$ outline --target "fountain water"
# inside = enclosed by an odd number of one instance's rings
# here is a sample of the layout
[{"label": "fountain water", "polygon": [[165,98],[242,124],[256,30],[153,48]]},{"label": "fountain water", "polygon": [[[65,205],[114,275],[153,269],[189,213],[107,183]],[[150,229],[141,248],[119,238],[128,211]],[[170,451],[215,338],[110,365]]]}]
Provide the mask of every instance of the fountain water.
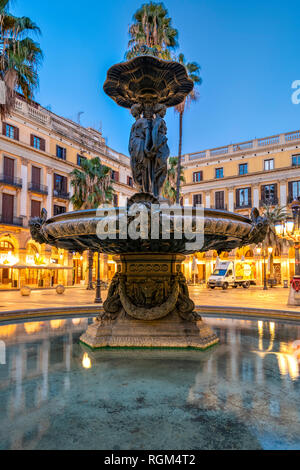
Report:
[{"label": "fountain water", "polygon": [[[168,201],[162,199],[161,192],[166,176],[169,153],[166,124],[164,118],[167,108],[181,103],[193,88],[193,83],[188,77],[184,66],[176,62],[160,60],[150,55],[143,55],[126,62],[115,65],[109,70],[103,90],[122,107],[130,108],[135,121],[131,130],[129,148],[133,178],[139,192],[130,198],[126,208],[79,211],[60,215],[47,220],[47,214],[43,210],[42,217],[31,222],[31,232],[34,239],[41,243],[45,243],[73,251],[83,251],[87,249],[113,254],[117,263],[117,273],[111,283],[106,301],[96,320],[81,337],[82,342],[93,348],[112,347],[190,347],[204,349],[218,342],[218,338],[195,310],[194,302],[190,299],[187,284],[181,268],[185,254],[214,249],[220,252],[263,240],[266,232],[266,220],[260,217],[257,209],[252,210],[251,219],[224,211],[192,208],[185,210],[168,206]],[[140,237],[130,237],[126,229],[133,225],[140,230]],[[189,243],[191,233],[202,243]],[[182,228],[190,226],[189,234]],[[139,213],[138,219],[133,218]]]}]

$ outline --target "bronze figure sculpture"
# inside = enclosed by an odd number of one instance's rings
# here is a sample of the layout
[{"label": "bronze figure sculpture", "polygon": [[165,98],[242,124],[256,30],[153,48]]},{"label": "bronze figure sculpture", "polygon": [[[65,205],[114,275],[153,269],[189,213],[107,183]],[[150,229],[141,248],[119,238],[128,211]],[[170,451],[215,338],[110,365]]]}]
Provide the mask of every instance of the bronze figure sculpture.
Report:
[{"label": "bronze figure sculpture", "polygon": [[131,109],[131,114],[137,120],[132,126],[129,143],[129,151],[131,158],[131,166],[133,178],[135,183],[141,192],[147,193],[151,193],[156,197],[160,196],[165,179],[167,175],[167,166],[170,153],[167,143],[167,127],[163,118],[166,113],[166,106],[162,104],[158,104],[151,110],[147,110],[151,117],[147,119],[143,116],[145,112],[140,104],[134,104]]}]

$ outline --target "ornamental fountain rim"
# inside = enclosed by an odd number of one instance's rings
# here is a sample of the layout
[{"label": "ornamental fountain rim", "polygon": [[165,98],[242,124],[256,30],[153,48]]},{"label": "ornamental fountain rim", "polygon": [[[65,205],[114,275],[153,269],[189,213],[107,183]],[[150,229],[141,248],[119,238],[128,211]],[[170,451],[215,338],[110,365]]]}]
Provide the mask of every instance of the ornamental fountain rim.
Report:
[{"label": "ornamental fountain rim", "polygon": [[[100,211],[104,213],[112,209],[113,209],[117,212],[123,208],[115,207],[116,208],[110,207],[107,208],[89,209],[73,211],[68,212],[54,216],[50,218],[45,222],[45,226],[54,222],[63,221],[69,220],[74,218],[74,215],[82,217],[84,219],[93,218],[97,218],[97,214],[100,215]],[[208,208],[204,208],[204,216],[213,216],[220,215],[224,219],[228,219],[233,221],[239,221],[251,224],[251,220],[247,217],[243,215],[228,211],[219,209]],[[193,208],[193,211],[196,211],[196,208]]]},{"label": "ornamental fountain rim", "polygon": [[[114,100],[119,105],[126,108],[130,108],[135,104],[163,104],[167,107],[172,107],[181,103],[185,98],[194,88],[194,83],[188,76],[185,66],[175,61],[169,61],[161,59],[151,55],[142,55],[125,62],[121,62],[112,66],[107,73],[107,78],[103,86],[104,92]],[[132,89],[133,84],[135,89]]]}]

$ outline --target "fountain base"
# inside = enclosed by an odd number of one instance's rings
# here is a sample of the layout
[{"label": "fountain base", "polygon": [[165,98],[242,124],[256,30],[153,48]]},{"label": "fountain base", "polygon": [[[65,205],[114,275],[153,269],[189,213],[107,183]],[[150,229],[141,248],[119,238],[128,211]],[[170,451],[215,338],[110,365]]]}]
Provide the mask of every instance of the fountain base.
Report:
[{"label": "fountain base", "polygon": [[143,321],[134,319],[128,316],[123,309],[118,318],[114,320],[97,318],[95,322],[89,326],[86,332],[81,336],[80,341],[94,349],[110,347],[153,348],[194,348],[203,350],[213,345],[218,343],[219,340],[210,327],[201,320],[192,322],[182,319],[176,311],[171,313],[162,319],[153,321]]},{"label": "fountain base", "polygon": [[199,349],[204,349],[217,343],[218,339],[209,326],[202,321],[201,316],[194,311],[195,307],[194,302],[190,299],[186,280],[180,267],[185,256],[176,254],[148,253],[116,255],[114,258],[117,263],[117,273],[113,279],[110,286],[107,299],[104,303],[104,310],[81,338],[82,342],[93,348],[116,347],[167,347],[184,348],[191,347]]}]

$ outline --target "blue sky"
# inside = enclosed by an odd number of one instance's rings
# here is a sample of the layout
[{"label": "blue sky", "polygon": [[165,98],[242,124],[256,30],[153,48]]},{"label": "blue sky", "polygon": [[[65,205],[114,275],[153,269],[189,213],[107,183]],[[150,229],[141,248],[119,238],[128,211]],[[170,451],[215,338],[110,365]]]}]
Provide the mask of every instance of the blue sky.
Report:
[{"label": "blue sky", "polygon": [[[300,0],[165,0],[165,4],[179,33],[180,49],[188,60],[196,61],[201,65],[203,84],[199,87],[200,99],[198,103],[191,106],[184,117],[184,131],[183,152],[188,153],[250,139],[300,129],[300,105],[291,104],[292,82],[300,79],[300,53],[299,30]],[[50,105],[52,111],[76,121],[78,112],[83,111],[80,122],[86,126],[101,127],[109,145],[118,151],[128,154],[128,140],[132,119],[128,111],[117,106],[103,91],[102,87],[106,77],[106,71],[112,65],[123,60],[128,40],[128,28],[135,10],[144,2],[140,0],[90,0],[85,3],[77,0],[13,0],[13,14],[30,16],[42,29],[41,44],[45,57],[40,73],[40,88],[35,97],[43,106]],[[167,114],[171,153],[176,155],[178,147],[178,117],[171,108]]]}]

